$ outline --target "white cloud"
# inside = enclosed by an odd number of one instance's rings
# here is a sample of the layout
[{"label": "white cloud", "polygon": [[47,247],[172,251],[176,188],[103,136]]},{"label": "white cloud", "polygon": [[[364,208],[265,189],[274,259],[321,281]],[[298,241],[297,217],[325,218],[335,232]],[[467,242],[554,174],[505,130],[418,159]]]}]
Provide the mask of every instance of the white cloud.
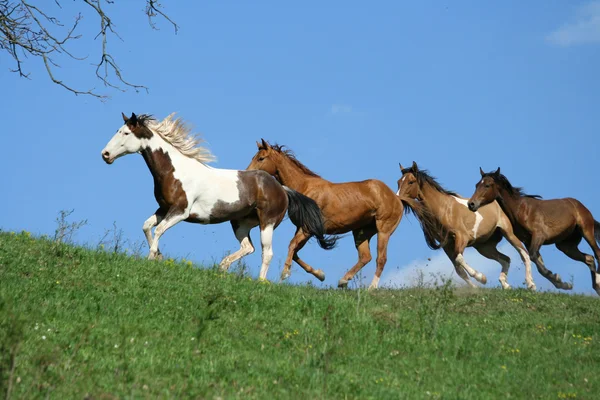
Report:
[{"label": "white cloud", "polygon": [[[396,287],[409,286],[413,286],[418,285],[422,275],[424,283],[429,284],[433,283],[436,278],[438,281],[450,279],[458,286],[466,286],[466,284],[456,273],[453,264],[442,250],[434,252],[427,260],[415,260],[386,276],[384,286]],[[487,285],[492,287],[497,285],[497,277],[499,276],[501,269],[500,265],[495,261],[486,259],[482,257],[473,257],[474,253],[472,249],[468,249],[465,253],[465,259],[469,265],[477,271],[482,273],[487,277],[488,281]],[[499,247],[499,250],[505,253],[505,249]],[[469,278],[475,283],[478,284],[473,278]]]},{"label": "white cloud", "polygon": [[555,45],[564,46],[568,46],[587,43],[600,43],[600,1],[593,1],[578,8],[573,20],[565,24],[547,36],[547,40]]},{"label": "white cloud", "polygon": [[352,112],[352,107],[351,105],[343,104],[333,104],[331,107],[330,112],[335,115],[338,114],[348,114]]}]

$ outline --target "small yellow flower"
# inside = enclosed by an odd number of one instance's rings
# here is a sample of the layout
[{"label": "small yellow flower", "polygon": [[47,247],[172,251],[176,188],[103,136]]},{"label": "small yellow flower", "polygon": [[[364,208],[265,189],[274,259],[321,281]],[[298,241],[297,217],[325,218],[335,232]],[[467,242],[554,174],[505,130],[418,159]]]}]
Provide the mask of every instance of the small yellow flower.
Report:
[{"label": "small yellow flower", "polygon": [[56,284],[60,284],[60,280],[59,282],[57,279]]},{"label": "small yellow flower", "polygon": [[506,370],[507,370],[507,369],[506,365],[502,365],[501,368],[501,369]]}]

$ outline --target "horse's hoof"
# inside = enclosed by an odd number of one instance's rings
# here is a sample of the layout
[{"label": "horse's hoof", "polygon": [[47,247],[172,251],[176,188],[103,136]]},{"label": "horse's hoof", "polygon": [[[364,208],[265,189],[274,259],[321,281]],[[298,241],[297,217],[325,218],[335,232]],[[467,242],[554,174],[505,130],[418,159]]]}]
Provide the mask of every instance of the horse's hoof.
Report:
[{"label": "horse's hoof", "polygon": [[562,289],[567,290],[571,290],[573,289],[573,285],[571,283],[565,282],[562,285]]},{"label": "horse's hoof", "polygon": [[369,291],[373,291],[378,289],[378,286],[371,284],[368,288],[367,290]]},{"label": "horse's hoof", "polygon": [[345,289],[348,287],[348,280],[342,279],[338,281],[338,288]]},{"label": "horse's hoof", "polygon": [[156,256],[156,260],[162,261],[163,259],[163,255],[159,252]]},{"label": "horse's hoof", "polygon": [[513,288],[507,283],[507,282],[500,280],[500,283],[503,290],[509,290]]},{"label": "horse's hoof", "polygon": [[535,292],[536,290],[537,292],[537,288],[535,284],[533,283],[529,285],[528,284],[528,289]]},{"label": "horse's hoof", "polygon": [[321,269],[317,269],[319,270],[314,271],[314,276],[322,282],[325,280],[325,274]]},{"label": "horse's hoof", "polygon": [[598,289],[595,289],[596,293],[600,296],[600,288],[596,288]]},{"label": "horse's hoof", "polygon": [[481,273],[477,273],[475,277],[477,281],[478,281],[482,284],[487,284],[487,279],[485,275]]},{"label": "horse's hoof", "polygon": [[291,275],[291,273],[286,271],[282,272],[282,273],[280,277],[280,280],[283,281],[287,280]]}]

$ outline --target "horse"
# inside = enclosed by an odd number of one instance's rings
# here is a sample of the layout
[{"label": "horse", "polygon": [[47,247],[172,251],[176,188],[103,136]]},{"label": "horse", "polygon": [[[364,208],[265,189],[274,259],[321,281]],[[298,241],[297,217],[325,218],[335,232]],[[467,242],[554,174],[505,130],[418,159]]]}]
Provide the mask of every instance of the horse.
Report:
[{"label": "horse", "polygon": [[525,248],[515,235],[509,219],[495,201],[481,208],[477,213],[470,212],[467,206],[468,201],[456,193],[445,189],[425,170],[420,169],[414,160],[412,166],[406,169],[400,164],[402,176],[398,181],[398,195],[405,206],[407,212],[413,212],[421,224],[427,245],[434,250],[442,248],[453,264],[458,275],[472,287],[477,286],[469,279],[469,275],[484,285],[488,282],[484,274],[471,268],[464,259],[463,254],[466,247],[473,247],[484,257],[498,262],[502,266],[499,281],[503,289],[510,289],[507,279],[511,258],[497,250],[497,246],[503,237],[516,249],[525,265],[525,276],[528,289],[536,291],[536,286],[532,278],[530,258]]},{"label": "horse", "polygon": [[[338,281],[338,287],[346,288],[349,282],[372,258],[369,246],[371,238],[377,234],[377,265],[375,275],[368,289],[376,289],[387,260],[387,248],[389,239],[402,219],[403,207],[394,194],[383,182],[373,179],[357,182],[333,183],[322,178],[304,165],[294,156],[293,152],[280,145],[272,145],[261,138],[261,143],[257,142],[258,150],[247,169],[265,171],[276,178],[281,184],[288,186],[313,199],[320,208],[325,219],[325,233],[338,235],[352,231],[356,248],[358,252],[358,262]],[[290,276],[292,260],[299,264],[304,270],[322,281],[326,278],[321,268],[316,270],[299,258],[298,253],[311,237],[302,229],[298,229],[290,244],[281,279],[284,280]]]},{"label": "horse", "polygon": [[[252,228],[259,225],[262,250],[262,262],[259,279],[265,280],[273,254],[272,245],[273,231],[281,222],[287,212],[291,221],[309,235],[314,235],[318,240],[320,246],[328,250],[335,245],[336,237],[325,237],[322,215],[316,203],[308,197],[280,184],[270,175],[261,171],[242,171],[213,168],[206,163],[216,160],[207,148],[201,146],[202,140],[191,134],[191,128],[180,118],[174,119],[174,112],[160,122],[150,115],[128,116],[122,113],[124,124],[101,152],[102,158],[107,164],[112,164],[118,157],[137,152],[141,154],[154,179],[154,196],[160,208],[143,223],[143,231],[149,246],[149,259],[161,258],[158,239],[170,228],[182,221],[204,224],[214,224],[230,221],[235,235],[240,244],[239,250],[223,258],[220,264],[221,270],[226,271],[232,263],[255,251],[249,234]],[[153,238],[151,230],[156,227]]]},{"label": "horse", "polygon": [[568,290],[572,289],[572,283],[563,282],[558,274],[554,274],[546,268],[540,252],[540,246],[554,244],[556,248],[572,259],[586,264],[591,271],[592,286],[598,295],[600,295],[600,265],[596,271],[596,264],[593,256],[582,252],[577,248],[583,237],[593,250],[596,260],[600,260],[600,223],[594,219],[591,212],[580,202],[573,198],[543,200],[540,196],[525,194],[522,188],[512,186],[506,177],[500,173],[500,168],[493,172],[486,173],[480,168],[481,178],[476,185],[476,189],[469,201],[469,209],[476,212],[480,207],[493,201],[497,201],[511,221],[516,235],[527,247],[531,257],[541,275],[548,279],[557,288]]}]

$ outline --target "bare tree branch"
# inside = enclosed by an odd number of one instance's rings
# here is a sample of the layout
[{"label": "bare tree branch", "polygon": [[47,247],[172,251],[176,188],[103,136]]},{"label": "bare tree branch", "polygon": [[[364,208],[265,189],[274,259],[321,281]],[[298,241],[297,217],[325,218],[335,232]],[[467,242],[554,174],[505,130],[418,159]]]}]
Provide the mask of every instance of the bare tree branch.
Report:
[{"label": "bare tree branch", "polygon": [[[15,68],[10,70],[25,78],[30,79],[30,73],[24,70],[25,61],[29,59],[41,59],[50,80],[77,95],[88,95],[106,100],[107,95],[97,93],[95,89],[81,90],[75,88],[55,77],[54,68],[60,68],[55,59],[63,57],[78,61],[85,60],[88,56],[77,56],[72,53],[69,47],[73,41],[82,38],[76,32],[83,18],[82,12],[75,16],[72,25],[67,29],[61,20],[49,11],[53,4],[37,0],[0,0],[0,50],[8,53],[15,61]],[[123,72],[108,47],[109,37],[114,36],[121,40],[110,17],[104,8],[117,7],[114,0],[78,0],[87,5],[99,19],[100,30],[96,37],[100,39],[100,58],[95,69],[96,76],[107,87],[122,91],[129,87],[137,91],[141,89],[148,90],[145,86],[132,83],[125,79]],[[155,18],[160,17],[173,25],[176,34],[179,27],[171,18],[162,11],[162,5],[156,0],[145,0],[145,13],[151,28],[156,30]],[[62,10],[61,0],[54,0],[57,12]]]}]

